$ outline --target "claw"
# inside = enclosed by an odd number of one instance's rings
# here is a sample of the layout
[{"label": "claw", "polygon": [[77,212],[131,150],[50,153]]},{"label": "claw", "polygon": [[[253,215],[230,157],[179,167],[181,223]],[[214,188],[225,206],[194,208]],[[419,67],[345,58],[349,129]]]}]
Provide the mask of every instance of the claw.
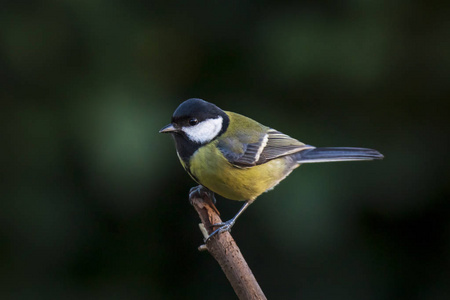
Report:
[{"label": "claw", "polygon": [[209,241],[213,236],[219,233],[226,232],[226,231],[230,232],[232,227],[235,223],[237,219],[246,209],[253,201],[246,201],[245,203],[238,212],[231,220],[221,223],[214,224],[213,226],[220,226],[219,228],[214,231],[205,239],[205,243]]},{"label": "claw", "polygon": [[220,226],[220,227],[211,233],[204,241],[205,243],[209,241],[214,235],[225,232],[231,232],[231,229],[235,223],[235,219],[234,218],[226,222],[218,223],[211,226],[217,227],[215,226]]},{"label": "claw", "polygon": [[[231,220],[224,222],[218,223],[211,226],[214,227],[221,226],[215,230],[205,239],[205,243],[211,239],[216,234],[228,231],[229,232],[235,223],[237,219],[255,199],[253,199],[245,202],[245,203],[237,213]],[[221,215],[220,214],[215,207],[216,200],[213,192],[205,187],[200,185],[190,189],[189,198],[190,204],[193,205],[192,199],[198,197],[203,198],[206,194],[213,203],[212,208],[216,211],[217,215]]]},{"label": "claw", "polygon": [[199,185],[190,189],[189,194],[189,201],[192,206],[192,199],[197,197],[202,198],[205,196],[209,197],[213,202],[215,205],[216,201],[214,193],[205,187],[201,185]]}]

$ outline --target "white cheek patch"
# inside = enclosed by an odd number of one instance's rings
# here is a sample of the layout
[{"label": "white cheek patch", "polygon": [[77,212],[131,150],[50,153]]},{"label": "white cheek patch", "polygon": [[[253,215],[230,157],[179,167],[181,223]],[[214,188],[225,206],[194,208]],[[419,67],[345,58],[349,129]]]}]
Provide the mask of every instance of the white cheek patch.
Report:
[{"label": "white cheek patch", "polygon": [[208,142],[214,139],[218,134],[222,128],[223,117],[219,117],[215,119],[207,119],[201,122],[194,126],[188,127],[183,127],[182,130],[188,137],[192,141],[203,144]]}]

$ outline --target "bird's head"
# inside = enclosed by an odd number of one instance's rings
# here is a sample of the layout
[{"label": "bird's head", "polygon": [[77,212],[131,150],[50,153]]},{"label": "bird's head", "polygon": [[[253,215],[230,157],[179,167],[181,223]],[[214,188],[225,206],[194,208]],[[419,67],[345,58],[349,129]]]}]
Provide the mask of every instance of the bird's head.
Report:
[{"label": "bird's head", "polygon": [[164,127],[158,132],[163,133],[171,133],[175,135],[180,135],[194,143],[201,144],[205,144],[211,141],[224,132],[228,126],[229,120],[228,116],[225,112],[215,105],[201,99],[195,98],[191,98],[180,104],[173,114],[171,123]]}]

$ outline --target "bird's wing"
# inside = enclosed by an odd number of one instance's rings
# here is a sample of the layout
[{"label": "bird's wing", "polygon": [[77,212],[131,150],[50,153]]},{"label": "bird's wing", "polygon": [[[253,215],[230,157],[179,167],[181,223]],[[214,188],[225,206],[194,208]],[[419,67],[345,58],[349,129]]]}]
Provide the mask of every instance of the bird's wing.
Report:
[{"label": "bird's wing", "polygon": [[314,147],[304,144],[274,129],[269,129],[257,135],[257,140],[255,139],[255,135],[250,135],[255,141],[249,141],[249,135],[237,135],[233,137],[228,137],[222,140],[218,143],[218,147],[229,162],[237,167],[245,168],[261,164],[276,158],[288,155],[307,149],[314,148]]},{"label": "bird's wing", "polygon": [[274,129],[269,129],[267,132],[267,143],[263,149],[258,160],[257,159],[256,164],[261,164],[273,159],[283,156],[289,155],[303,150],[308,149],[314,148],[313,146],[307,145],[293,138]]}]

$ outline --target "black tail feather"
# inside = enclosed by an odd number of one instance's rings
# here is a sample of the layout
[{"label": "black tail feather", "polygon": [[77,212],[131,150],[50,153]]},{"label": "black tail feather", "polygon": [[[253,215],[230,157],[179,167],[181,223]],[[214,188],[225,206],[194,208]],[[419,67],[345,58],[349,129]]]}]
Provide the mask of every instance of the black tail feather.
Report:
[{"label": "black tail feather", "polygon": [[316,148],[304,150],[296,153],[296,158],[298,163],[310,163],[323,162],[346,161],[374,160],[385,158],[384,156],[376,150],[364,148],[342,147],[322,147],[320,148]]}]

